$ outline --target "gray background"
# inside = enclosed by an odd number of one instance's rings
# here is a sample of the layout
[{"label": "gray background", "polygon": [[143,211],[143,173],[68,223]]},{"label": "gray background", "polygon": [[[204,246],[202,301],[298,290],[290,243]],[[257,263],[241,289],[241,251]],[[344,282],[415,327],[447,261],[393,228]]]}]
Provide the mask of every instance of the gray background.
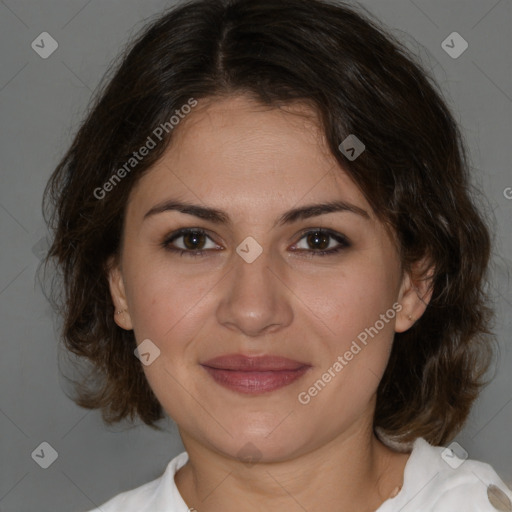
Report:
[{"label": "gray background", "polygon": [[[86,511],[115,495],[158,477],[172,457],[183,450],[176,428],[169,419],[162,423],[167,432],[157,433],[145,426],[105,428],[98,412],[79,408],[65,396],[66,383],[59,373],[59,348],[51,311],[34,278],[45,243],[46,229],[41,216],[41,195],[45,183],[71,141],[91,95],[109,64],[128,40],[151,17],[173,2],[158,0],[76,0],[0,1],[0,120],[1,128],[0,251],[1,366],[0,383],[0,512]],[[463,129],[471,153],[474,177],[488,198],[488,210],[495,215],[496,242],[492,289],[497,298],[497,330],[502,351],[495,381],[482,393],[463,432],[456,439],[472,458],[490,463],[508,485],[512,485],[512,380],[510,260],[512,241],[512,200],[505,197],[504,191],[511,186],[512,32],[511,0],[414,0],[367,0],[362,2],[431,67]],[[48,59],[43,59],[30,47],[33,40],[46,30],[58,41],[59,47]],[[470,46],[457,60],[450,57],[440,45],[452,31],[459,32]],[[58,452],[58,459],[47,469],[39,468],[30,455],[45,440]]]}]

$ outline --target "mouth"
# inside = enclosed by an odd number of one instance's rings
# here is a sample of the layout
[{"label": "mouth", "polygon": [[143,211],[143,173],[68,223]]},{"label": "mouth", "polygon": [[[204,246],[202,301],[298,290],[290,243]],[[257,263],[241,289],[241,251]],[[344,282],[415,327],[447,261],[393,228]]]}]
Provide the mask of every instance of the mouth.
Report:
[{"label": "mouth", "polygon": [[229,389],[246,394],[258,394],[273,391],[284,387],[301,378],[312,366],[309,364],[278,356],[262,356],[252,357],[239,354],[229,354],[231,355],[220,356],[200,364],[215,382]]}]

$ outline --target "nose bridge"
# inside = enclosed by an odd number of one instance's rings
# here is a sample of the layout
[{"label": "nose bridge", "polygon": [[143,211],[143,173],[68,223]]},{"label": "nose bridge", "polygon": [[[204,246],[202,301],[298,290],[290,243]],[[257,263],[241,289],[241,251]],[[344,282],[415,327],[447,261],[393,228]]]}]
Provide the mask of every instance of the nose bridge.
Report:
[{"label": "nose bridge", "polygon": [[[234,258],[233,263],[235,267],[233,274],[232,293],[238,296],[238,300],[259,299],[273,300],[275,293],[275,270],[271,273],[271,255],[269,251],[264,250],[253,260],[244,258],[244,255],[237,254]],[[241,252],[247,248],[246,243],[240,245],[238,249]],[[253,248],[249,244],[249,254]]]},{"label": "nose bridge", "polygon": [[276,262],[271,253],[263,249],[254,259],[245,257],[256,249],[249,241],[241,243],[233,259],[234,268],[217,310],[218,321],[226,326],[238,329],[248,335],[254,336],[271,327],[275,328],[289,324],[292,314],[291,308],[287,301],[287,296],[283,288],[283,284],[277,276]]}]

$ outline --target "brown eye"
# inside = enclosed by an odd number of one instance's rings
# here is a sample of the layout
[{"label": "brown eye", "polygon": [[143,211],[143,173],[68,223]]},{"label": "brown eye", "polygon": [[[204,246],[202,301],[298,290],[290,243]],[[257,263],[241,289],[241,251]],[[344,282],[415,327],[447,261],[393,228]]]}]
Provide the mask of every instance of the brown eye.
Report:
[{"label": "brown eye", "polygon": [[186,249],[193,250],[200,250],[205,242],[206,236],[202,232],[191,231],[182,236],[184,245],[185,245]]},{"label": "brown eye", "polygon": [[309,246],[313,248],[322,250],[326,249],[329,245],[329,240],[330,236],[324,232],[314,231],[316,232],[311,232],[307,235],[306,239]]},{"label": "brown eye", "polygon": [[318,228],[304,233],[301,239],[305,241],[306,247],[299,247],[292,250],[307,253],[312,256],[315,255],[324,256],[333,255],[351,246],[351,244],[346,237],[336,232]]},{"label": "brown eye", "polygon": [[[204,230],[195,228],[196,229],[182,229],[168,236],[161,244],[163,248],[171,252],[175,252],[181,255],[198,256],[204,256],[210,249],[223,249],[211,241],[210,235],[209,237]],[[207,246],[209,240],[211,246]]]}]

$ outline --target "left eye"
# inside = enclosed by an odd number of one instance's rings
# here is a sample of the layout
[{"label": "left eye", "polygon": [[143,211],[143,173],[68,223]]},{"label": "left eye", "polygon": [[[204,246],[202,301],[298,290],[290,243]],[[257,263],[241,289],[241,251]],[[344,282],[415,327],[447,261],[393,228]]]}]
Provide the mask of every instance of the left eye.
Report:
[{"label": "left eye", "polygon": [[[311,255],[324,255],[337,253],[341,250],[350,246],[350,244],[346,238],[341,234],[322,229],[318,229],[314,230],[311,230],[303,234],[300,240],[304,240],[306,244],[313,247],[313,249],[305,248],[294,249],[294,250],[305,251],[311,253]],[[334,240],[335,241],[334,246],[330,243]]]}]

